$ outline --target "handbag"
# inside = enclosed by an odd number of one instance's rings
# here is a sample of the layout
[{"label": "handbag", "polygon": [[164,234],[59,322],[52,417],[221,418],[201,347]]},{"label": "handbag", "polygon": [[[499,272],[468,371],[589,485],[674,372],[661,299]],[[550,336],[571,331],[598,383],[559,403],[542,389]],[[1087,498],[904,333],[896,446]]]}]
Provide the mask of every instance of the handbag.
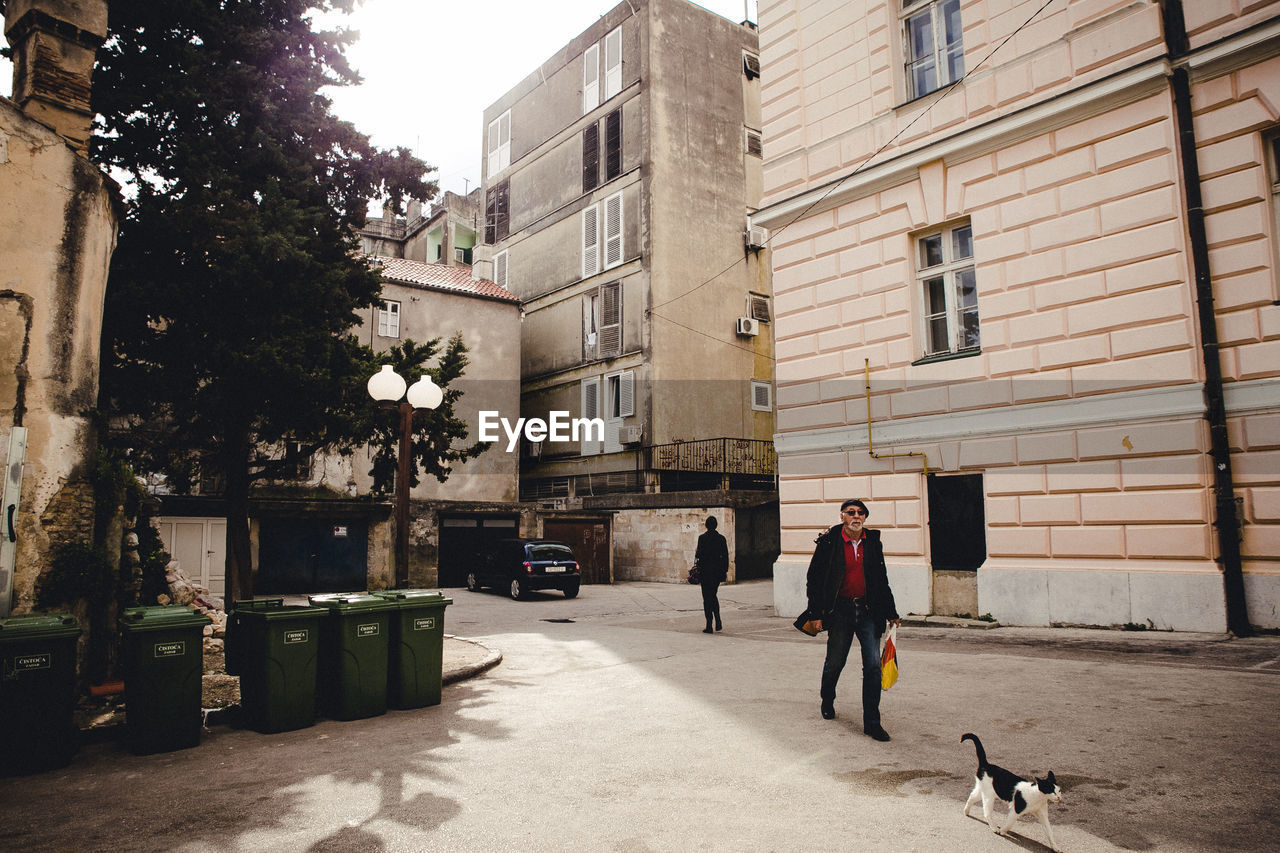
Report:
[{"label": "handbag", "polygon": [[883,690],[887,690],[895,684],[899,676],[896,642],[897,625],[893,625],[889,628],[881,655],[881,686]]},{"label": "handbag", "polygon": [[696,561],[689,571],[687,576],[687,580],[689,584],[697,585],[701,582],[699,565]]},{"label": "handbag", "polygon": [[816,636],[821,630],[825,630],[825,627],[820,629],[816,626],[821,622],[810,610],[807,609],[799,615],[793,624],[800,631],[811,637]]}]

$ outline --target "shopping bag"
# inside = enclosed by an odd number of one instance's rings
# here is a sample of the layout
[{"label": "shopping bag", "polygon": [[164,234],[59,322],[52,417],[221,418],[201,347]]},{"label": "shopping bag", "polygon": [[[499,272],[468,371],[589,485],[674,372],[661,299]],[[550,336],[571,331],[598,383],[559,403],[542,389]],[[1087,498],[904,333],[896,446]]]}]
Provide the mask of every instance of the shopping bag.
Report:
[{"label": "shopping bag", "polygon": [[895,685],[899,675],[896,644],[896,635],[897,625],[890,627],[885,640],[881,656],[881,686],[884,691]]}]

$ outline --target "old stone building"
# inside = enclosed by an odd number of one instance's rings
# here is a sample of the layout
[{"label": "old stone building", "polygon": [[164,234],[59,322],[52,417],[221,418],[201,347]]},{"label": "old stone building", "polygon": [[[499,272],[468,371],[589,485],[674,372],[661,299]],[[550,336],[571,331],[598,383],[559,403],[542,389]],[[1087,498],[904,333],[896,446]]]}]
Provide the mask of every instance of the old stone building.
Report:
[{"label": "old stone building", "polygon": [[89,91],[95,50],[106,35],[107,4],[101,0],[59,3],[36,0],[8,0],[4,32],[14,53],[13,100],[0,98],[0,462],[5,462],[0,526],[0,615],[30,610],[37,577],[48,567],[51,548],[68,543],[92,544],[94,516],[90,477],[95,438],[85,412],[96,405],[102,308],[110,259],[116,239],[115,185],[85,157],[90,130]]}]

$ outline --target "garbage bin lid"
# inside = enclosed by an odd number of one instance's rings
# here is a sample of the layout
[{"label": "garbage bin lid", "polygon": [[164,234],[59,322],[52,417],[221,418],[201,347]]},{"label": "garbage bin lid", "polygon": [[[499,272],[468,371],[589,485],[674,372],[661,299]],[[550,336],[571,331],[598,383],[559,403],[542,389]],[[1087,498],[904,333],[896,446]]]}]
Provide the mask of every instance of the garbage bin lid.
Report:
[{"label": "garbage bin lid", "polygon": [[393,590],[382,590],[372,594],[386,599],[415,604],[427,604],[440,603],[451,604],[452,600],[445,597],[442,591],[435,589],[397,589]]},{"label": "garbage bin lid", "polygon": [[42,613],[8,617],[0,619],[0,642],[5,641],[70,637],[80,635],[81,629],[76,618],[66,613]]},{"label": "garbage bin lid", "polygon": [[321,618],[329,614],[330,610],[324,607],[293,605],[289,605],[266,609],[259,609],[243,611],[238,614],[241,619],[251,622],[285,621]]},{"label": "garbage bin lid", "polygon": [[274,598],[267,598],[245,599],[237,600],[233,603],[232,610],[263,610],[279,608],[284,606],[284,601],[282,597],[276,597]]},{"label": "garbage bin lid", "polygon": [[388,610],[397,607],[396,603],[376,595],[365,593],[353,594],[321,595],[308,597],[313,606],[322,607],[336,611],[363,610]]},{"label": "garbage bin lid", "polygon": [[202,627],[210,621],[208,617],[181,605],[160,605],[129,608],[123,611],[120,617],[121,628],[133,630],[160,630],[197,625]]}]

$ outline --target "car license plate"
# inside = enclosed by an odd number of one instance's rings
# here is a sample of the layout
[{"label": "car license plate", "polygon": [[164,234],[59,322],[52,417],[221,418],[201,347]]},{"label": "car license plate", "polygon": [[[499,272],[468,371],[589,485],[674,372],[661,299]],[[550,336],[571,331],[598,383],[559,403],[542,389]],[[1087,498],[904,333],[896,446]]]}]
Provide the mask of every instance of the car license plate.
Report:
[{"label": "car license plate", "polygon": [[545,568],[545,572],[550,573],[562,573],[566,572],[566,567],[562,566],[549,566]]}]

